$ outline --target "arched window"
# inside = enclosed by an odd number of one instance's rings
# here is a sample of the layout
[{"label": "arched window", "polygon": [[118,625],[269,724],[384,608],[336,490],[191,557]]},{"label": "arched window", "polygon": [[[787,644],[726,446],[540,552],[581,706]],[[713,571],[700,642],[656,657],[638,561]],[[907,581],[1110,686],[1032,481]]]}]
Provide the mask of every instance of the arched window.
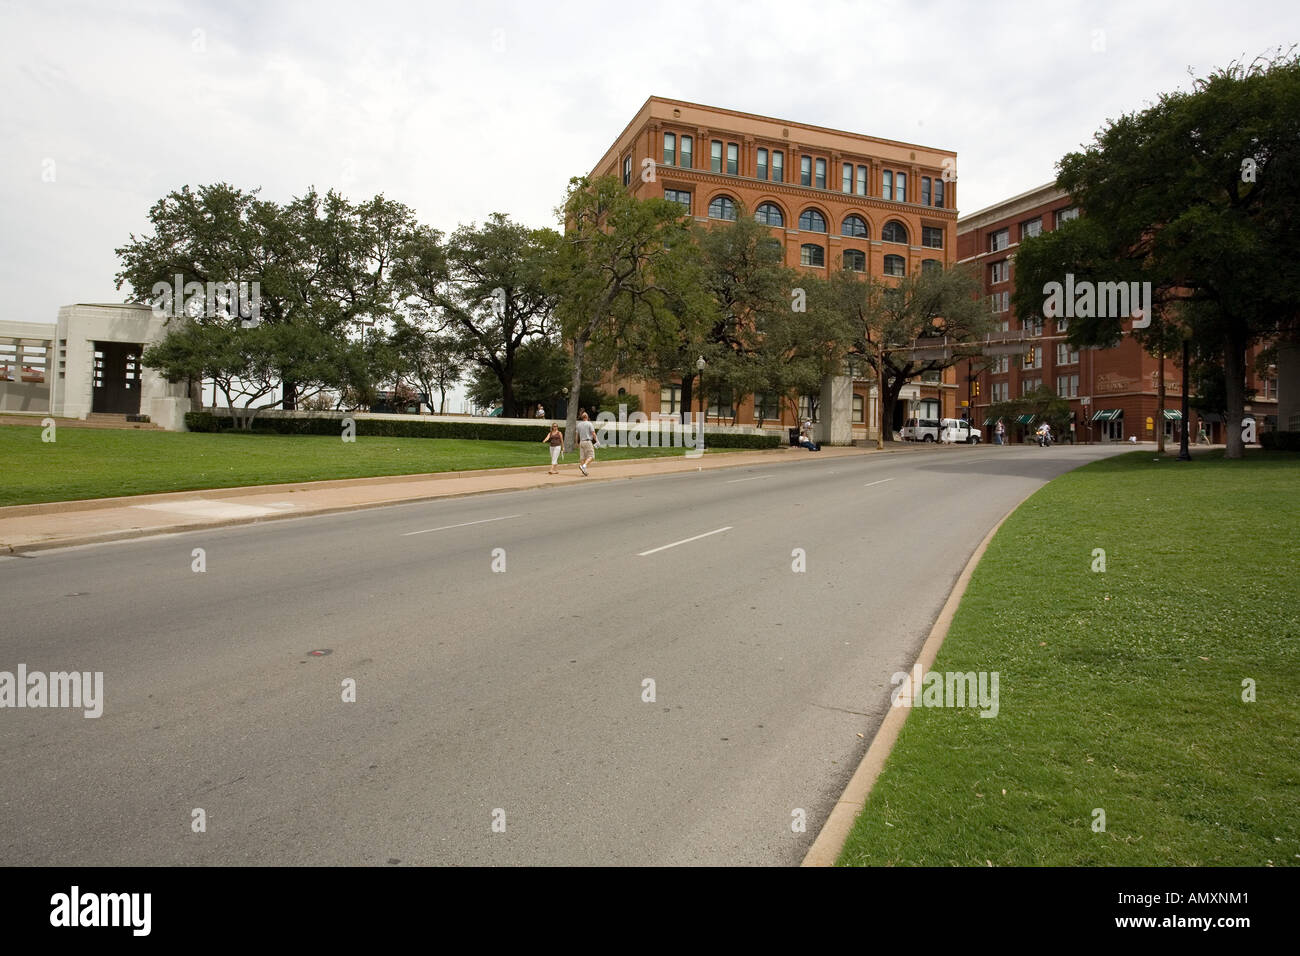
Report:
[{"label": "arched window", "polygon": [[864,252],[860,250],[849,249],[843,251],[843,264],[844,268],[857,272],[866,272],[866,257]]},{"label": "arched window", "polygon": [[903,224],[896,220],[890,220],[884,226],[882,230],[881,237],[883,241],[887,242],[904,244],[908,244],[908,233],[906,228]]},{"label": "arched window", "polygon": [[800,230],[824,233],[827,231],[825,218],[821,213],[814,209],[809,208],[805,210],[799,217],[798,225]]},{"label": "arched window", "polygon": [[716,196],[710,203],[708,209],[708,218],[735,221],[737,217],[736,204],[730,196]]},{"label": "arched window", "polygon": [[884,274],[890,276],[905,276],[905,262],[902,256],[895,255],[886,255],[884,258]]},{"label": "arched window", "polygon": [[842,224],[842,235],[857,238],[867,238],[868,232],[866,223],[861,216],[853,215],[849,215],[844,220]]},{"label": "arched window", "polygon": [[779,207],[772,203],[763,203],[758,206],[755,215],[755,220],[760,223],[770,226],[782,227],[784,223],[783,213]]},{"label": "arched window", "polygon": [[921,268],[923,272],[937,271],[942,268],[940,261],[935,259],[926,259],[921,262]]},{"label": "arched window", "polygon": [[815,244],[805,244],[801,246],[801,266],[824,267],[825,263],[825,251],[822,246]]}]

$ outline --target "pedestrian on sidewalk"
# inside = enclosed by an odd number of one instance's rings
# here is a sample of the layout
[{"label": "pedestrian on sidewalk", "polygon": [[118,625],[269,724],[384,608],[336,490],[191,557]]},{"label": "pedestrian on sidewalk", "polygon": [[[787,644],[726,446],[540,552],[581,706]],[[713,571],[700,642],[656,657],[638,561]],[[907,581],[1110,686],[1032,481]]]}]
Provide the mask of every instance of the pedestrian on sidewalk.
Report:
[{"label": "pedestrian on sidewalk", "polygon": [[549,445],[551,454],[551,468],[547,474],[558,475],[558,461],[563,451],[563,435],[557,423],[551,423],[549,434],[542,440]]},{"label": "pedestrian on sidewalk", "polygon": [[594,425],[588,420],[588,414],[583,410],[577,424],[577,437],[579,442],[580,470],[584,476],[588,476],[587,465],[594,461],[594,450],[597,444]]},{"label": "pedestrian on sidewalk", "polygon": [[1002,421],[999,419],[996,426],[996,443],[999,445],[1005,445],[1005,427]]}]

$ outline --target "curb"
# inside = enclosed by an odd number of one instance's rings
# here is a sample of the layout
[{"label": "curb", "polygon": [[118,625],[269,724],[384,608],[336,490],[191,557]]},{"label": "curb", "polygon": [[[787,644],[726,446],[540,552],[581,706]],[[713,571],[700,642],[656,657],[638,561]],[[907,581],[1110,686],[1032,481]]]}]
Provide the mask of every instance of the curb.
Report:
[{"label": "curb", "polygon": [[[912,708],[890,706],[869,747],[800,865],[804,867],[831,867],[835,865],[859,813],[863,808]],[[974,570],[994,536],[1008,518],[1039,489],[1035,489],[1014,505],[983,538],[968,560],[941,610],[910,671],[918,666],[925,673],[931,669]]]},{"label": "curb", "polygon": [[[133,528],[26,543],[14,546],[0,542],[0,555],[10,555],[134,539],[342,513],[406,504],[500,493],[531,491],[558,487],[554,482],[542,482],[526,486],[425,494],[405,498],[331,506],[302,511],[278,513],[248,518],[232,518],[145,528]],[[240,486],[230,489],[209,489],[104,499],[87,499],[88,507],[67,509],[68,501],[14,507],[34,510],[22,515],[10,513],[9,517],[20,517],[60,510],[96,510],[144,501],[192,500],[203,495],[238,496],[289,490],[307,490],[351,484],[382,484],[423,477],[406,475],[350,479],[334,479],[320,482],[256,486]],[[605,477],[589,476],[583,483],[611,482],[658,476],[652,473]],[[769,464],[752,460],[713,465],[709,471]],[[801,456],[769,463],[776,466],[819,459]],[[434,479],[467,476],[468,472],[441,472],[428,476]],[[539,468],[544,466],[519,466],[519,468],[493,469],[494,473]],[[664,472],[664,476],[692,474],[688,469]],[[0,519],[6,516],[0,508]]]}]

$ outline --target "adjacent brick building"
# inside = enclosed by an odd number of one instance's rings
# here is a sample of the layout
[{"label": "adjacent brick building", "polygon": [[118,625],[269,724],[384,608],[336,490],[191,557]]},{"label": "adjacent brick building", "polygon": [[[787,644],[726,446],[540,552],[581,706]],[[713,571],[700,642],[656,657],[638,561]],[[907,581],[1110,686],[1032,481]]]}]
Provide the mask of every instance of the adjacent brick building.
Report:
[{"label": "adjacent brick building", "polygon": [[[1165,410],[1160,414],[1157,389],[1161,363],[1128,335],[1114,348],[1074,350],[1067,343],[1068,319],[1020,322],[1010,308],[1015,279],[1015,253],[1022,238],[1052,230],[1079,214],[1067,193],[1048,184],[960,218],[957,227],[957,259],[978,267],[983,289],[995,317],[994,335],[1027,336],[1026,354],[968,360],[957,365],[958,400],[965,403],[970,419],[983,426],[991,404],[1019,397],[1044,384],[1070,402],[1076,442],[1124,441],[1135,434],[1139,440],[1153,440],[1161,427],[1171,441],[1178,437],[1182,388],[1180,355],[1166,357],[1163,363],[1166,392]],[[1277,376],[1258,376],[1253,372],[1255,349],[1249,355],[1249,387],[1256,389],[1256,400],[1246,404],[1247,413],[1255,415],[1261,429],[1277,426]],[[1211,443],[1223,442],[1223,424],[1217,415],[1203,414],[1192,408],[1190,437],[1195,440],[1203,426]],[[1024,429],[1008,423],[1013,440]]]},{"label": "adjacent brick building", "polygon": [[[638,198],[661,197],[678,202],[698,223],[733,221],[741,210],[767,224],[784,246],[786,264],[824,277],[846,266],[869,276],[902,276],[925,267],[930,260],[947,267],[956,260],[957,225],[954,152],[653,96],[648,99],[591,172],[593,176],[616,175]],[[908,413],[955,416],[957,384],[954,369],[906,387],[896,408],[895,428]],[[744,424],[788,424],[789,411],[772,396],[724,396],[710,408],[710,421]],[[640,397],[644,412],[680,412],[680,386],[621,379],[613,384]],[[868,380],[853,380],[853,429],[855,437],[866,438],[876,420],[874,388]]]}]

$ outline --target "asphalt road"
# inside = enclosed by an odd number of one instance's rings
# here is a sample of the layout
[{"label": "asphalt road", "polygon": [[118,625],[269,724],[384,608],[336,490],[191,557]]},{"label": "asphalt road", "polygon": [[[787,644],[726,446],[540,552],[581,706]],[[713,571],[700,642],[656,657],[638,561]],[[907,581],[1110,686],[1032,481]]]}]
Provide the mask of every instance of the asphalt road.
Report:
[{"label": "asphalt road", "polygon": [[[104,711],[97,720],[72,710],[0,708],[0,864],[797,864],[862,756],[888,705],[891,673],[908,669],[963,565],[990,527],[1045,480],[1119,448],[976,446],[703,472],[437,501],[0,558],[0,671],[103,671]],[[807,815],[806,833],[791,831],[796,809]],[[192,571],[196,547],[205,550],[206,572]],[[796,548],[806,552],[806,572],[792,571]],[[192,832],[197,808],[206,814],[206,832]],[[348,679],[355,681],[355,703],[342,700]]]}]

